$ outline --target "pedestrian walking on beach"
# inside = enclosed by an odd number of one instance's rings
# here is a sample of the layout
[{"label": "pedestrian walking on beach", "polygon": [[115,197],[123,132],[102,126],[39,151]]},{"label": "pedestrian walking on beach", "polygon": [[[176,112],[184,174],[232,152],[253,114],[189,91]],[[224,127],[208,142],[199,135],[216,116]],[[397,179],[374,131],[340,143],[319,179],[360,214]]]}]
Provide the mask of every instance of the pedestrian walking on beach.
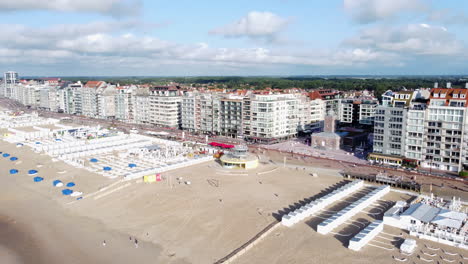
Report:
[{"label": "pedestrian walking on beach", "polygon": [[138,248],[138,240],[136,239],[134,240],[135,246],[135,248]]},{"label": "pedestrian walking on beach", "polygon": [[106,242],[105,239],[102,243],[103,246],[106,246]]}]

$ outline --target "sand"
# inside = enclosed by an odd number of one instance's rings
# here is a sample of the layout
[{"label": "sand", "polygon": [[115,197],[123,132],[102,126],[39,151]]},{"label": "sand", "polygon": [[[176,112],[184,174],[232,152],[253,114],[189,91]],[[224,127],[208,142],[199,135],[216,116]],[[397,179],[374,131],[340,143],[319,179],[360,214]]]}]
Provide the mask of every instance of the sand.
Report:
[{"label": "sand", "polygon": [[[343,181],[339,171],[343,169],[332,163],[314,164],[292,158],[284,167],[280,156],[261,156],[261,165],[258,169],[246,172],[237,170],[229,171],[212,162],[164,173],[162,182],[147,184],[136,181],[120,183],[82,169],[76,169],[62,162],[52,162],[49,156],[34,153],[27,147],[17,148],[12,144],[0,142],[0,151],[7,152],[20,158],[21,164],[0,156],[0,214],[3,218],[0,232],[8,232],[7,239],[0,240],[0,260],[21,263],[30,263],[28,258],[33,258],[35,263],[211,263],[223,257],[244,243],[268,225],[277,220],[281,212],[303,200],[320,193],[324,189]],[[352,252],[345,247],[346,241],[330,235],[322,236],[315,232],[317,219],[310,219],[291,228],[280,228],[237,261],[237,263],[332,263],[339,259],[343,263],[354,263],[355,259],[363,263],[392,263],[390,252],[366,249],[359,253]],[[54,188],[51,182],[57,178],[65,183],[72,181],[76,183],[74,190],[85,192],[85,199],[77,201],[72,197],[60,195],[61,188]],[[26,173],[30,169],[37,169],[44,182],[36,183]],[[397,193],[390,193],[383,202],[410,198]],[[373,218],[363,212],[351,221],[370,222]],[[344,226],[337,228],[338,232],[355,233],[360,230]],[[18,175],[10,175],[8,171],[13,167],[21,171]],[[140,247],[136,248],[129,237],[138,239]],[[347,203],[337,203],[330,208],[338,209]],[[111,186],[103,192],[98,190],[106,186]],[[311,173],[318,173],[319,177],[312,177]],[[191,181],[189,186],[184,181]],[[101,245],[106,239],[106,246]]]},{"label": "sand", "polygon": [[[139,247],[135,248],[134,244],[125,233],[111,229],[98,221],[64,208],[65,200],[61,197],[60,190],[54,188],[51,183],[52,179],[59,177],[53,165],[57,164],[59,171],[65,164],[44,162],[48,157],[34,154],[27,148],[17,148],[8,143],[0,142],[1,151],[20,157],[23,162],[18,165],[5,158],[1,157],[0,162],[0,223],[0,263],[45,263],[49,264],[60,263],[138,263],[187,263],[183,260],[176,258],[169,259],[161,254],[162,250],[160,246],[140,240]],[[38,162],[44,163],[44,167],[38,169],[39,175],[45,178],[44,182],[34,183],[31,176],[26,175],[26,171],[34,166]],[[14,167],[20,170],[19,174],[9,175],[9,169]],[[102,241],[106,239],[106,247],[102,246]],[[73,177],[65,174],[64,179]],[[73,168],[68,166],[68,170],[73,171]],[[86,178],[81,181],[86,182]]]}]

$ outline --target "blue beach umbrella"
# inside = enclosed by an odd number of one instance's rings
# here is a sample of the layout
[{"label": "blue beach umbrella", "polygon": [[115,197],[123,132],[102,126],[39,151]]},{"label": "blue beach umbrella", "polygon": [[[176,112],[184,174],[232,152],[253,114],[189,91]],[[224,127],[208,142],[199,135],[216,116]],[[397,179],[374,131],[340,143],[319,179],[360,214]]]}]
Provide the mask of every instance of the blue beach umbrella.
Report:
[{"label": "blue beach umbrella", "polygon": [[19,159],[16,157],[11,157],[10,159],[11,161],[15,161]]},{"label": "blue beach umbrella", "polygon": [[11,169],[10,172],[10,174],[17,174],[18,172],[18,170],[16,169]]},{"label": "blue beach umbrella", "polygon": [[70,182],[66,184],[67,187],[71,187],[75,186],[75,183],[74,182]]},{"label": "blue beach umbrella", "polygon": [[98,159],[94,158],[90,159],[90,162],[94,162],[92,163],[98,162]]},{"label": "blue beach umbrella", "polygon": [[133,163],[129,163],[131,164],[128,164],[128,167],[132,168],[137,167],[137,165]]},{"label": "blue beach umbrella", "polygon": [[65,195],[69,195],[73,193],[74,192],[70,189],[64,189],[63,191],[62,189],[62,194]]},{"label": "blue beach umbrella", "polygon": [[105,171],[109,171],[113,169],[112,168],[107,166],[105,167],[103,167],[104,172]]},{"label": "blue beach umbrella", "polygon": [[38,171],[36,170],[30,170],[29,169],[28,174],[31,175],[37,174]]},{"label": "blue beach umbrella", "polygon": [[44,178],[40,177],[34,177],[34,182],[40,182],[44,180]]}]

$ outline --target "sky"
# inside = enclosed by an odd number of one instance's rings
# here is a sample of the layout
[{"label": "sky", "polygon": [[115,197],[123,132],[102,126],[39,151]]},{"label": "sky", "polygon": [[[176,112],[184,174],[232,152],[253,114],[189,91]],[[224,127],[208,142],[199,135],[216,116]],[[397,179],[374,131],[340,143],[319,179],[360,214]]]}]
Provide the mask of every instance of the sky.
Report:
[{"label": "sky", "polygon": [[240,0],[232,1],[204,0],[200,1],[176,0],[0,0],[0,71],[13,70],[24,76],[151,76],[294,75],[468,75],[468,0]]}]

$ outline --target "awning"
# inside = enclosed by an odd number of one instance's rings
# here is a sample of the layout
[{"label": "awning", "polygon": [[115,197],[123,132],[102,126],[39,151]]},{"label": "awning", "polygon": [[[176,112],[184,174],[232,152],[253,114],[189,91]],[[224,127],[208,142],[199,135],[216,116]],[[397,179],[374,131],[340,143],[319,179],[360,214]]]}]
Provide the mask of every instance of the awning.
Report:
[{"label": "awning", "polygon": [[207,145],[215,146],[216,147],[227,148],[231,149],[229,148],[234,148],[234,145],[226,144],[215,142],[211,142]]},{"label": "awning", "polygon": [[404,158],[405,157],[393,156],[381,154],[372,153],[370,154],[369,155],[369,159],[373,159],[371,158],[378,159],[385,159],[394,161],[398,161],[402,162]]}]

